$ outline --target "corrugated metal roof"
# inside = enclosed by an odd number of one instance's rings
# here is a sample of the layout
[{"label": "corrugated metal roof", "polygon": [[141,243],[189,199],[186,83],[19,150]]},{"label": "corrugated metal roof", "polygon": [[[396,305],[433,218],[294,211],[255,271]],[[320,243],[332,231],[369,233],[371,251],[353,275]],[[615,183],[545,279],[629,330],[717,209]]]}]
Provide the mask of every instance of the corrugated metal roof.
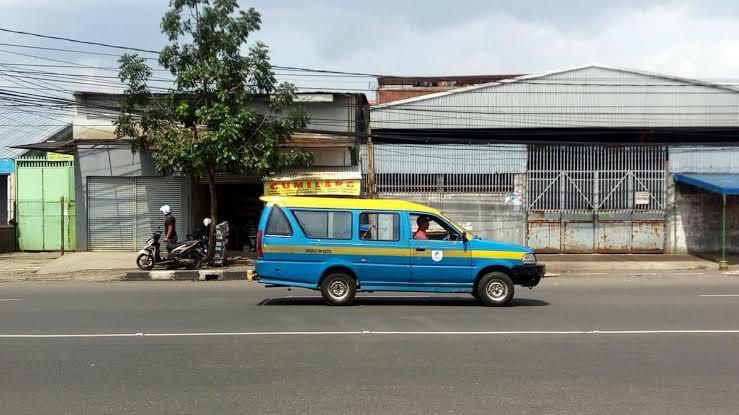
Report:
[{"label": "corrugated metal roof", "polygon": [[287,181],[299,181],[322,180],[361,180],[361,172],[359,166],[346,166],[344,167],[313,167],[298,169],[291,169],[278,174],[268,176],[263,179],[266,181],[280,182]]},{"label": "corrugated metal roof", "polygon": [[669,171],[675,173],[739,173],[739,147],[733,146],[680,146],[680,147],[669,147]]},{"label": "corrugated metal roof", "polygon": [[463,88],[374,106],[371,115],[372,129],[510,128],[644,127],[739,127],[739,89],[713,83],[640,71],[614,68],[601,65],[591,65],[566,70],[522,77]]},{"label": "corrugated metal roof", "polygon": [[[468,145],[374,144],[375,170],[376,174],[393,173],[426,174],[486,174],[509,173],[526,173],[527,157],[527,146],[510,144]],[[367,145],[362,145],[360,149],[360,158],[362,166],[362,171],[367,172]]]},{"label": "corrugated metal roof", "polygon": [[14,146],[39,143],[48,139],[68,126],[63,124],[69,121],[61,118],[52,120],[48,117],[27,112],[11,109],[3,110],[0,114],[0,159],[7,158],[11,159],[23,154],[29,150],[12,148]]}]

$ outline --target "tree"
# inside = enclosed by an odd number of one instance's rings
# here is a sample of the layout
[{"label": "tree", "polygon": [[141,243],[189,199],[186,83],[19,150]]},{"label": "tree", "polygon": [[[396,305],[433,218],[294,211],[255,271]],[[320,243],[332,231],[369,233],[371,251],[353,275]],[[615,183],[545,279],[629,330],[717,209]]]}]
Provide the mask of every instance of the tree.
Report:
[{"label": "tree", "polygon": [[[119,78],[127,85],[120,103],[121,111],[115,123],[117,138],[132,138],[132,152],[151,149],[157,170],[171,174],[181,174],[208,180],[210,195],[210,214],[213,225],[218,223],[216,177],[218,173],[265,174],[289,167],[309,164],[311,155],[302,151],[286,151],[280,147],[296,129],[305,128],[309,117],[296,102],[296,87],[287,83],[277,84],[270,62],[268,47],[259,41],[247,46],[248,36],[261,28],[260,14],[252,8],[246,11],[240,10],[236,0],[171,0],[169,9],[162,18],[161,27],[169,42],[159,54],[159,64],[174,76],[174,86],[165,92],[154,94],[150,85],[153,71],[141,56],[125,54],[120,60]],[[208,252],[212,256],[215,239],[212,225]]]}]

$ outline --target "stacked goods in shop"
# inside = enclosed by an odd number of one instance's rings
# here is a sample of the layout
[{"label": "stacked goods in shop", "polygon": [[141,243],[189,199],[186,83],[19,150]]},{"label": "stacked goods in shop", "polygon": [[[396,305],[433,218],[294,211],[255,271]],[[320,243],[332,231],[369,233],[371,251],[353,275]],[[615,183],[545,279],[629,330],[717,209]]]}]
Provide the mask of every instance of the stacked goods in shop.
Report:
[{"label": "stacked goods in shop", "polygon": [[226,256],[227,252],[229,231],[229,226],[228,222],[222,222],[216,226],[215,235],[215,244],[213,260],[214,265],[219,266],[224,266],[227,260]]}]

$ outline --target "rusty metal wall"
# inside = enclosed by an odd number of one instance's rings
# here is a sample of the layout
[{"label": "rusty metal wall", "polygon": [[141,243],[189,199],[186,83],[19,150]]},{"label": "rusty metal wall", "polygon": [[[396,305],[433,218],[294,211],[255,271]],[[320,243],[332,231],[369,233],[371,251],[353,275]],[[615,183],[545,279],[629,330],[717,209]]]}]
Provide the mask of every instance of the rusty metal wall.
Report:
[{"label": "rusty metal wall", "polygon": [[585,253],[592,252],[612,253],[665,252],[666,170],[666,149],[662,146],[564,146],[533,145],[529,147],[529,160],[527,202],[527,243],[541,252]]}]

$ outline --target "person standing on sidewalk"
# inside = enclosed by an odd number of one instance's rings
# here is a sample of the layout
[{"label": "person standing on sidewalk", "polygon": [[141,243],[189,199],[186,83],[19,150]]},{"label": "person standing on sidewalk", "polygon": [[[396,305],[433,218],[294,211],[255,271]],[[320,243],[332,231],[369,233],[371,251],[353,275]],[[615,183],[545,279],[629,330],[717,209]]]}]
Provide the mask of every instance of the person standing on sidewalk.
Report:
[{"label": "person standing on sidewalk", "polygon": [[177,242],[176,223],[176,219],[172,213],[169,205],[165,205],[160,208],[161,212],[165,215],[164,240],[167,246],[168,254],[171,254],[171,252],[176,246]]}]

